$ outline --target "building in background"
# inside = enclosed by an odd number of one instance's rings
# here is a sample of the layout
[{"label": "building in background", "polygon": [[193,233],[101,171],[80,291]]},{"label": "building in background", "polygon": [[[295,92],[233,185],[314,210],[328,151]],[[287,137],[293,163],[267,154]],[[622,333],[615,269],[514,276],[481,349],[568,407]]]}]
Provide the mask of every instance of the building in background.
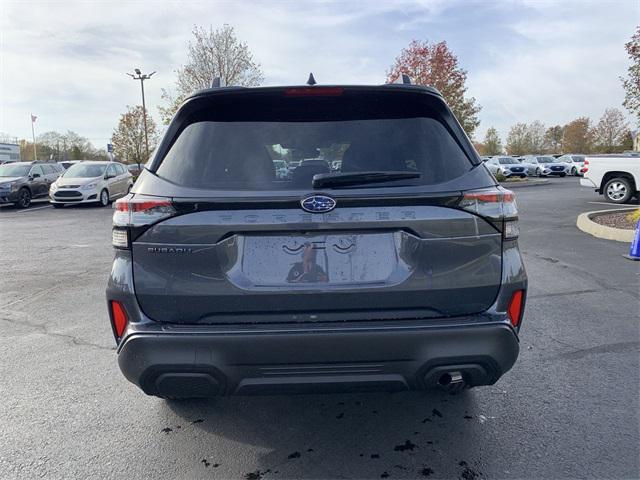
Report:
[{"label": "building in background", "polygon": [[16,144],[8,143],[0,143],[0,164],[12,162],[17,162],[21,160],[20,153],[20,145]]}]

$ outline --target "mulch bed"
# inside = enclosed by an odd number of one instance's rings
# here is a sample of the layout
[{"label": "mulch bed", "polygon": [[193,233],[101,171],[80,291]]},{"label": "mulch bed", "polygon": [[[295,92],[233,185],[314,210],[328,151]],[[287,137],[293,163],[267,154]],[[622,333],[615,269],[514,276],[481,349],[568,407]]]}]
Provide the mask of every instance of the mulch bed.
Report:
[{"label": "mulch bed", "polygon": [[599,215],[592,217],[591,220],[599,224],[604,226],[622,229],[627,230],[634,230],[636,227],[636,222],[629,221],[627,217],[634,210],[630,210],[626,212],[618,212]]}]

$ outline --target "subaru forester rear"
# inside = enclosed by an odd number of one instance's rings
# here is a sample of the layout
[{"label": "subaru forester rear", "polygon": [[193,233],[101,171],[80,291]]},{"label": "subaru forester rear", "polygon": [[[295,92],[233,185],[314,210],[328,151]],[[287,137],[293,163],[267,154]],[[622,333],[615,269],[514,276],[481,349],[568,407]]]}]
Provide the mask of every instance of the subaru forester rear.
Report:
[{"label": "subaru forester rear", "polygon": [[517,211],[513,194],[497,185],[439,93],[431,88],[395,84],[379,86],[322,86],[208,89],[193,95],[180,107],[156,152],[129,195],[115,203],[113,238],[116,254],[107,290],[107,300],[122,373],[147,394],[173,398],[236,394],[421,389],[443,385],[454,387],[492,384],[513,366],[519,351],[518,335],[526,297],[527,279],[517,244]]}]

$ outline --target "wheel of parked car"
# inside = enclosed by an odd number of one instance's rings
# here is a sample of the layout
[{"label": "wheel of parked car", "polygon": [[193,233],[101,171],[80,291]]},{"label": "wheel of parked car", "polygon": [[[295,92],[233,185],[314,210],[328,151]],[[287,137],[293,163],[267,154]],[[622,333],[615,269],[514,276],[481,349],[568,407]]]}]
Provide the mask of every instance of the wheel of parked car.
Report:
[{"label": "wheel of parked car", "polygon": [[625,203],[632,197],[632,191],[630,181],[624,177],[612,178],[605,184],[604,191],[605,199],[610,202],[620,204]]},{"label": "wheel of parked car", "polygon": [[571,171],[571,175],[573,176],[577,176],[578,174],[578,172],[576,167],[572,167]]},{"label": "wheel of parked car", "polygon": [[104,207],[108,206],[109,202],[109,194],[107,190],[103,189],[100,194],[99,201],[100,206]]},{"label": "wheel of parked car", "polygon": [[26,188],[22,188],[19,192],[18,195],[18,199],[16,203],[15,201],[15,205],[19,208],[28,208],[31,204],[31,195],[30,191]]},{"label": "wheel of parked car", "polygon": [[540,168],[536,168],[535,173],[535,175],[539,177],[540,175],[541,177],[541,170]]}]

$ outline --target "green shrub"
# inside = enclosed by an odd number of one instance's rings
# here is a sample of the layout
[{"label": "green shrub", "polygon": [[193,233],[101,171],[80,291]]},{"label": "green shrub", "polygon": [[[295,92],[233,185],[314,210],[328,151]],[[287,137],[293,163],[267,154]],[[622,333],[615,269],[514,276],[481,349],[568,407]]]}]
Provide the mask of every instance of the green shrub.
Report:
[{"label": "green shrub", "polygon": [[506,178],[503,174],[497,173],[496,173],[495,177],[498,182],[503,182],[507,179]]}]

